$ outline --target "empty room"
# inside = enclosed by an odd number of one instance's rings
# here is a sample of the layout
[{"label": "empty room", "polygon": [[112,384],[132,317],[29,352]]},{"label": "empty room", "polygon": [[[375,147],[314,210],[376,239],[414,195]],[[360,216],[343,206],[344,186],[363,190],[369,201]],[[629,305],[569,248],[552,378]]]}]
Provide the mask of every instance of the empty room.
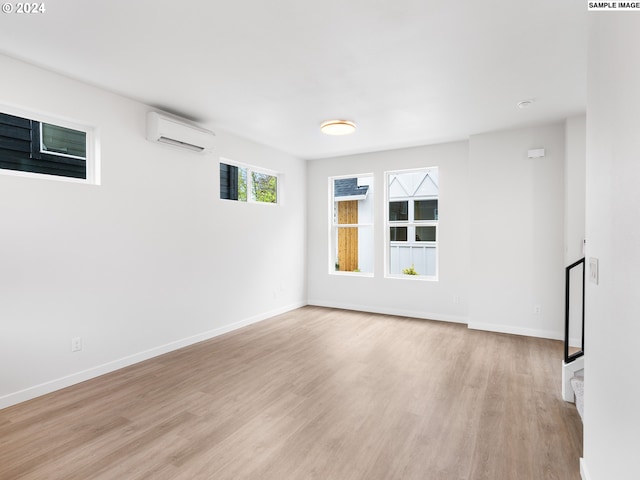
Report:
[{"label": "empty room", "polygon": [[639,478],[640,385],[634,379],[639,322],[640,206],[640,115],[640,14],[634,3],[543,0],[498,2],[412,0],[179,2],[54,0],[34,3],[3,2],[0,17],[0,480],[265,479],[603,480]]}]

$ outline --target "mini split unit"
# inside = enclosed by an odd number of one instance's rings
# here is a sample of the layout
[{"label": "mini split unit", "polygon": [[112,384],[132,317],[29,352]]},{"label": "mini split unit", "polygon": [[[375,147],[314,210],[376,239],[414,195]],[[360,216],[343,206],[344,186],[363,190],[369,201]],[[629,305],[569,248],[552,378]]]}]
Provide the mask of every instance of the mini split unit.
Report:
[{"label": "mini split unit", "polygon": [[152,142],[157,142],[193,151],[206,153],[213,149],[215,136],[213,132],[201,128],[190,124],[184,121],[156,112],[149,112],[147,115],[147,139]]}]

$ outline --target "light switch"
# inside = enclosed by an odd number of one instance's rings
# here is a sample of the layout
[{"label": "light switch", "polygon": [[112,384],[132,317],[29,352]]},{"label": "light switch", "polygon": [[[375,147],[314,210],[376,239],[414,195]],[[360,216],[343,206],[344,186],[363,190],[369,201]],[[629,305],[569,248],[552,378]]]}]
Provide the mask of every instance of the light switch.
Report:
[{"label": "light switch", "polygon": [[590,282],[596,284],[596,286],[599,282],[599,263],[598,259],[594,257],[590,257],[589,260],[589,278]]}]

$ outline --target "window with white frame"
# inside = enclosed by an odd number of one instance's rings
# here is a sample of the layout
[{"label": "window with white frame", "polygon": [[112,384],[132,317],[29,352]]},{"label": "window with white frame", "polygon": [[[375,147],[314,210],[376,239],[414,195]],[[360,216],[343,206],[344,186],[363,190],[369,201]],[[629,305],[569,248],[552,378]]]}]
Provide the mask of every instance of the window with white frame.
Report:
[{"label": "window with white frame", "polygon": [[279,187],[278,174],[246,165],[233,164],[220,162],[220,199],[233,200],[244,202],[250,202],[278,204],[278,191]]},{"label": "window with white frame", "polygon": [[33,174],[46,175],[84,180],[96,184],[96,169],[91,129],[59,122],[47,122],[1,112],[0,117],[0,169],[13,172],[20,172],[26,175]]},{"label": "window with white frame", "polygon": [[438,224],[439,180],[437,167],[420,169],[386,172],[387,200],[386,230],[387,250],[387,272],[389,276],[436,279],[438,272]]},{"label": "window with white frame", "polygon": [[330,273],[354,273],[373,274],[374,251],[373,231],[374,219],[373,190],[373,174],[363,174],[329,178],[330,206],[330,268]]}]

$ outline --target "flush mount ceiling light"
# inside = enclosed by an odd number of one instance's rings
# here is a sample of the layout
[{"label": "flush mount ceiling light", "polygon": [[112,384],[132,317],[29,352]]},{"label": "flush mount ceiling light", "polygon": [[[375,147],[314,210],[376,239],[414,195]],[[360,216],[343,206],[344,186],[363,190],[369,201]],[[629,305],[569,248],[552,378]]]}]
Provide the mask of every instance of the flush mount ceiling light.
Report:
[{"label": "flush mount ceiling light", "polygon": [[524,109],[528,108],[532,105],[534,101],[529,99],[528,100],[524,100],[517,103],[517,105],[520,109]]},{"label": "flush mount ceiling light", "polygon": [[320,127],[322,133],[329,135],[345,135],[352,134],[356,130],[356,126],[354,122],[349,121],[345,120],[329,120],[322,123]]}]

